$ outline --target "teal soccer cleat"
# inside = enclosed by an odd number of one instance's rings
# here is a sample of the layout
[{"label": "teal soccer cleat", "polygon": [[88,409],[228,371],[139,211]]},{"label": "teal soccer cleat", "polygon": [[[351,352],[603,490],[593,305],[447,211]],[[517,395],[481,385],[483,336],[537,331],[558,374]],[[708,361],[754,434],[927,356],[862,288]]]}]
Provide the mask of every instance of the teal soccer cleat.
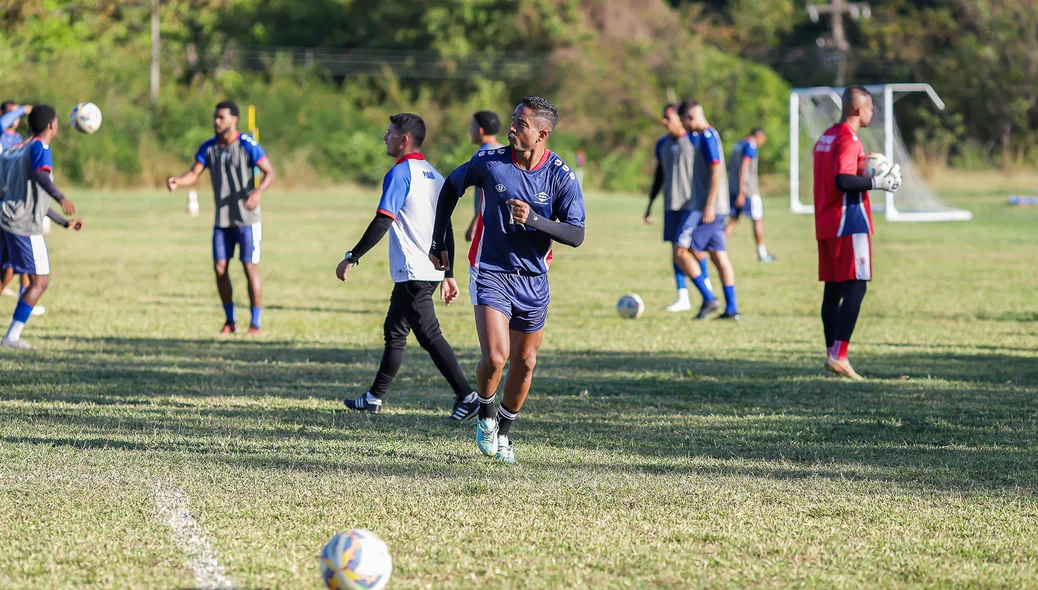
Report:
[{"label": "teal soccer cleat", "polygon": [[517,462],[514,456],[514,445],[506,436],[498,437],[498,443],[497,452],[494,459],[506,463],[513,464]]},{"label": "teal soccer cleat", "polygon": [[476,424],[476,442],[479,449],[483,454],[493,458],[498,450],[498,426],[496,418],[488,418],[486,419],[477,419]]}]

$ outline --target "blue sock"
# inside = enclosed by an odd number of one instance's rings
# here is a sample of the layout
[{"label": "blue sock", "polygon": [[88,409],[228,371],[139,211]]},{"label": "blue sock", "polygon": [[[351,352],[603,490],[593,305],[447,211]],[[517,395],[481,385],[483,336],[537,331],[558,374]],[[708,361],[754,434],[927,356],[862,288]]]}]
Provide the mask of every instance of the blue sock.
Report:
[{"label": "blue sock", "polygon": [[24,323],[28,321],[34,306],[28,304],[21,300],[18,300],[13,316],[13,320]]},{"label": "blue sock", "polygon": [[262,327],[261,326],[262,316],[262,307],[251,307],[251,326],[258,328]]},{"label": "blue sock", "polygon": [[709,277],[708,270],[708,257],[698,261],[699,264],[702,271],[702,276],[705,280]]},{"label": "blue sock", "polygon": [[673,266],[674,273],[676,285],[679,290],[683,289],[687,289],[687,285],[686,276],[679,266],[675,263]]},{"label": "blue sock", "polygon": [[734,315],[734,314],[738,313],[737,308],[735,286],[731,285],[732,286],[724,286],[723,288],[726,304],[725,313]]},{"label": "blue sock", "polygon": [[236,323],[235,308],[233,302],[228,304],[223,304],[224,309],[227,323]]},{"label": "blue sock", "polygon": [[697,277],[693,278],[693,283],[702,296],[704,302],[712,301],[716,298],[711,290],[707,288],[705,283],[706,277],[702,274]]}]

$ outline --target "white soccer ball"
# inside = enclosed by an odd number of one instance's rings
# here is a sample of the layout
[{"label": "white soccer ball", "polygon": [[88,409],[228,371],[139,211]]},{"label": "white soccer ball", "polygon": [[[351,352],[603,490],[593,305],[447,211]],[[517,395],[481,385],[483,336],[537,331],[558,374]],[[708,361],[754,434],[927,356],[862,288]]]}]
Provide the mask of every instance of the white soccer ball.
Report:
[{"label": "white soccer ball", "polygon": [[321,576],[329,590],[382,590],[388,584],[392,570],[392,561],[386,544],[373,532],[363,529],[354,529],[348,532],[340,532],[333,536],[323,548],[320,560]]},{"label": "white soccer ball", "polygon": [[97,131],[101,125],[103,117],[100,108],[95,104],[91,102],[81,102],[72,109],[69,116],[70,123],[73,128],[82,133],[91,134]]},{"label": "white soccer ball", "polygon": [[874,178],[886,175],[891,169],[892,165],[889,159],[882,153],[874,152],[866,155],[864,171],[867,176]]},{"label": "white soccer ball", "polygon": [[630,293],[622,296],[617,303],[617,312],[621,317],[629,319],[636,319],[640,317],[644,311],[645,307],[642,299],[636,294]]}]

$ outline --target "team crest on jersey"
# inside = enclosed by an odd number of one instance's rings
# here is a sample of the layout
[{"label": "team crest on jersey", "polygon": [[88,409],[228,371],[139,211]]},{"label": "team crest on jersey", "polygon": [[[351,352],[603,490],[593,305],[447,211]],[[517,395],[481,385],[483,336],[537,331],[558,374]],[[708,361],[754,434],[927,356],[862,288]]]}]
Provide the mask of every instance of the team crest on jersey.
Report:
[{"label": "team crest on jersey", "polygon": [[498,183],[495,187],[496,190],[501,193],[505,192],[507,190],[505,185]]},{"label": "team crest on jersey", "polygon": [[546,192],[540,192],[535,195],[534,199],[537,203],[542,204],[547,203],[550,197]]}]

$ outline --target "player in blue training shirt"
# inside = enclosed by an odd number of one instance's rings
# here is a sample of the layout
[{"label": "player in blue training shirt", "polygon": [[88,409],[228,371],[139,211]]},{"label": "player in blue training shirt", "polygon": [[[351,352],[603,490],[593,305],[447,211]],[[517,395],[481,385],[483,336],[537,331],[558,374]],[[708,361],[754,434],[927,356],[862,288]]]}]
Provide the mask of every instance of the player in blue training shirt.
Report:
[{"label": "player in blue training shirt", "polygon": [[[585,213],[582,192],[573,170],[558,156],[545,146],[558,121],[558,112],[552,103],[542,97],[526,96],[513,112],[509,135],[509,147],[480,151],[467,163],[454,170],[444,184],[438,199],[430,257],[438,269],[445,270],[453,267],[453,240],[447,239],[450,219],[459,199],[468,187],[477,187],[483,190],[482,232],[478,256],[478,275],[474,285],[475,321],[482,355],[477,368],[477,391],[480,403],[476,428],[476,441],[481,453],[509,463],[514,462],[514,447],[508,435],[529,391],[550,299],[547,268],[553,240],[577,248],[584,240]],[[510,368],[504,379],[503,398],[499,412],[495,405],[495,397],[506,363]]]},{"label": "player in blue training shirt", "polygon": [[[262,310],[261,282],[258,267],[260,260],[262,233],[260,202],[262,196],[275,180],[276,173],[262,147],[252,137],[237,130],[239,110],[235,102],[225,101],[216,105],[213,117],[215,136],[202,144],[198,150],[192,167],[181,176],[168,179],[167,184],[171,193],[179,186],[189,186],[195,183],[203,170],[209,168],[215,201],[215,217],[212,242],[214,268],[219,294],[224,308],[226,319],[221,334],[237,332],[231,280],[228,274],[228,262],[238,246],[246,275],[251,308],[250,334],[260,333]],[[264,174],[262,182],[256,188],[253,170],[257,166]]]},{"label": "player in blue training shirt", "polygon": [[[725,297],[725,311],[716,319],[739,320],[734,280],[734,271],[726,251],[725,220],[730,212],[730,201],[728,197],[728,182],[720,136],[707,120],[702,106],[697,101],[683,101],[679,106],[679,114],[685,127],[697,134],[692,191],[692,209],[695,217],[692,235],[692,249],[696,252],[706,252],[719,272]],[[720,307],[713,294],[702,289],[698,281],[698,268],[692,267],[692,271],[697,273],[690,276],[703,295],[704,302],[695,319],[704,319]]]},{"label": "player in blue training shirt", "polygon": [[17,130],[22,117],[31,114],[32,109],[32,105],[19,105],[9,100],[5,100],[0,106],[0,154],[22,143],[25,140]]}]

